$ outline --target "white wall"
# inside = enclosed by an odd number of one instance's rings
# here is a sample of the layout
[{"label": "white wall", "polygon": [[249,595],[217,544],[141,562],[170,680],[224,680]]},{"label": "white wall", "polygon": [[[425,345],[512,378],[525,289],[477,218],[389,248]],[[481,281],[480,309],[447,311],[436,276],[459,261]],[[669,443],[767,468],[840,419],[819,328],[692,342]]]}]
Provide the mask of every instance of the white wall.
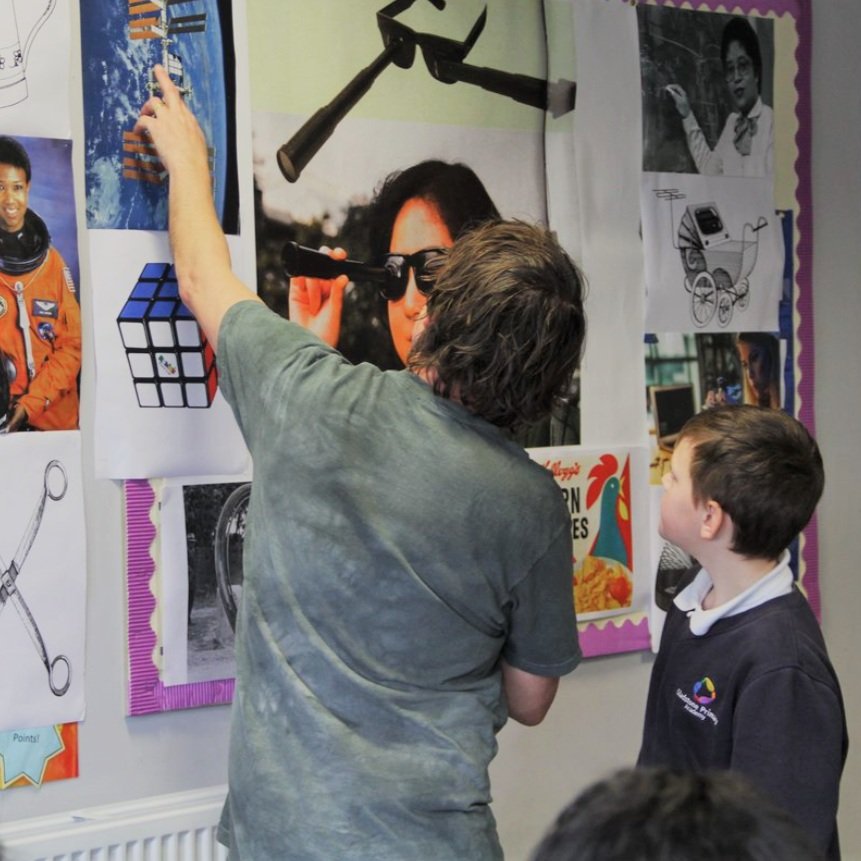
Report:
[{"label": "white wall", "polygon": [[[858,525],[861,520],[861,468],[853,444],[861,427],[861,173],[861,49],[861,6],[857,0],[815,0],[813,48],[813,163],[815,238],[816,415],[818,436],[825,454],[828,482],[819,517],[824,630],[844,689],[851,733],[860,726],[861,690],[853,681],[860,649],[854,614],[861,605]],[[130,719],[125,717],[126,668],[123,625],[124,611],[120,489],[115,483],[90,480],[86,489],[89,579],[87,719],[80,727],[80,779],[0,793],[0,821],[4,822],[225,782],[228,708],[219,707]],[[510,724],[500,735],[501,752],[492,768],[496,812],[504,845],[511,861],[523,859],[560,807],[586,784],[635,759],[651,660],[649,655],[633,654],[591,660],[563,681],[556,704],[544,724],[533,730]],[[856,738],[844,778],[840,823],[845,859],[861,861],[861,818],[856,814],[861,796],[861,742]],[[85,473],[92,476],[91,416],[84,416]],[[85,391],[93,395],[92,343],[84,371]],[[79,144],[75,164],[83,164]]]},{"label": "white wall", "polygon": [[840,825],[844,859],[861,860],[861,690],[854,679],[861,651],[857,613],[861,607],[861,578],[858,559],[861,548],[861,458],[855,446],[861,442],[861,209],[861,88],[861,5],[855,0],[814,0],[813,11],[812,127],[813,137],[815,358],[816,364],[816,428],[826,465],[826,490],[819,510],[820,568],[824,632],[843,689],[850,735],[850,753],[842,785]]}]

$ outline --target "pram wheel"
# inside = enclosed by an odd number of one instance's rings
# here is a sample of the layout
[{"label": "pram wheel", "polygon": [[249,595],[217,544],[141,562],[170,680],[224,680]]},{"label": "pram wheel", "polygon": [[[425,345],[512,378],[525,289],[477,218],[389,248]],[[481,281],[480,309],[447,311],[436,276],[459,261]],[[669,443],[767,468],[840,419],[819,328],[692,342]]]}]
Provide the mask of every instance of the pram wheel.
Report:
[{"label": "pram wheel", "polygon": [[747,278],[743,278],[739,281],[738,288],[738,294],[736,299],[736,303],[740,310],[744,311],[748,307],[750,300],[750,295],[749,282]]},{"label": "pram wheel", "polygon": [[732,280],[729,274],[724,269],[716,268],[713,275],[717,291],[717,307],[718,321],[721,326],[726,326],[732,317],[734,300],[734,290]]},{"label": "pram wheel", "polygon": [[695,324],[701,327],[707,325],[714,315],[717,307],[717,297],[718,291],[714,280],[709,272],[701,272],[694,278],[691,295],[691,315]]},{"label": "pram wheel", "polygon": [[717,307],[717,311],[719,324],[723,327],[727,325],[732,318],[733,308],[733,302],[729,293],[721,291],[718,296]]},{"label": "pram wheel", "polygon": [[218,594],[231,628],[235,631],[238,602],[242,587],[243,579],[242,555],[248,506],[251,492],[251,483],[245,483],[234,489],[225,501],[215,527],[214,546],[215,568]]},{"label": "pram wheel", "polygon": [[697,274],[706,270],[706,264],[704,255],[701,249],[690,247],[681,249],[681,257],[683,266],[685,273],[685,287],[689,293],[692,288],[692,283]]}]

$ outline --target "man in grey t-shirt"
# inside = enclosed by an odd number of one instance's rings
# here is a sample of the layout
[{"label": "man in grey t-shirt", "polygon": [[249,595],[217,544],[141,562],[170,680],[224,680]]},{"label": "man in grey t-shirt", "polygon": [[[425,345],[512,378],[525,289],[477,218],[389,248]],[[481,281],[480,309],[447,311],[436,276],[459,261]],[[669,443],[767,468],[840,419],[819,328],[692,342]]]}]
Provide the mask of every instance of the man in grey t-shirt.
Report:
[{"label": "man in grey t-shirt", "polygon": [[[569,518],[553,478],[509,439],[509,429],[545,416],[579,360],[585,328],[580,273],[548,231],[519,222],[491,222],[473,229],[438,260],[426,312],[416,323],[407,371],[389,372],[349,362],[306,330],[273,314],[232,274],[225,241],[212,206],[203,135],[164,70],[155,68],[162,94],[144,105],[137,129],[149,133],[170,175],[170,235],[182,297],[217,350],[224,392],[252,454],[255,472],[246,544],[244,589],[237,627],[237,684],[231,732],[229,790],[220,835],[235,859],[497,860],[503,857],[489,805],[488,765],[496,751],[495,735],[508,716],[530,726],[544,719],[560,678],[580,662],[571,590],[571,544]],[[399,275],[414,284],[417,257]],[[325,290],[344,290],[336,280]]]}]

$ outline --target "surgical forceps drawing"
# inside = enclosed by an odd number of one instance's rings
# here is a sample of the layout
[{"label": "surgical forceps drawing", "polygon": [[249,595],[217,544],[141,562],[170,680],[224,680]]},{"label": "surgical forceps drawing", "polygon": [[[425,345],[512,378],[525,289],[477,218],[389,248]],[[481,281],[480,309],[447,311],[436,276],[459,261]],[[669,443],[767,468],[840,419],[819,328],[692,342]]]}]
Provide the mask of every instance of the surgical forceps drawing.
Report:
[{"label": "surgical forceps drawing", "polygon": [[[0,556],[0,566],[3,570],[0,576],[0,613],[10,600],[22,621],[47,671],[49,687],[54,695],[61,696],[68,691],[71,680],[71,666],[67,656],[58,654],[50,660],[45,643],[35,619],[20,591],[16,582],[21,569],[31,549],[40,526],[47,500],[58,501],[65,495],[68,485],[67,472],[59,461],[53,460],[46,465],[41,496],[9,567]],[[65,679],[57,680],[58,664],[65,665]]]}]

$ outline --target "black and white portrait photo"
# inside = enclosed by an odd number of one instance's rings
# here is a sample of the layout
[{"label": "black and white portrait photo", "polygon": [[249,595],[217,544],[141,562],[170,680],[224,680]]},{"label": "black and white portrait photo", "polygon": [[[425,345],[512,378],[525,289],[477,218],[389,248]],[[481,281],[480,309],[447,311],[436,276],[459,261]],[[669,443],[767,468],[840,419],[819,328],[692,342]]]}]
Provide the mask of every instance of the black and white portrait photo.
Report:
[{"label": "black and white portrait photo", "polygon": [[638,6],[643,124],[643,171],[693,173],[711,176],[772,177],[774,165],[773,69],[774,51],[773,21],[767,19],[644,5]]}]

